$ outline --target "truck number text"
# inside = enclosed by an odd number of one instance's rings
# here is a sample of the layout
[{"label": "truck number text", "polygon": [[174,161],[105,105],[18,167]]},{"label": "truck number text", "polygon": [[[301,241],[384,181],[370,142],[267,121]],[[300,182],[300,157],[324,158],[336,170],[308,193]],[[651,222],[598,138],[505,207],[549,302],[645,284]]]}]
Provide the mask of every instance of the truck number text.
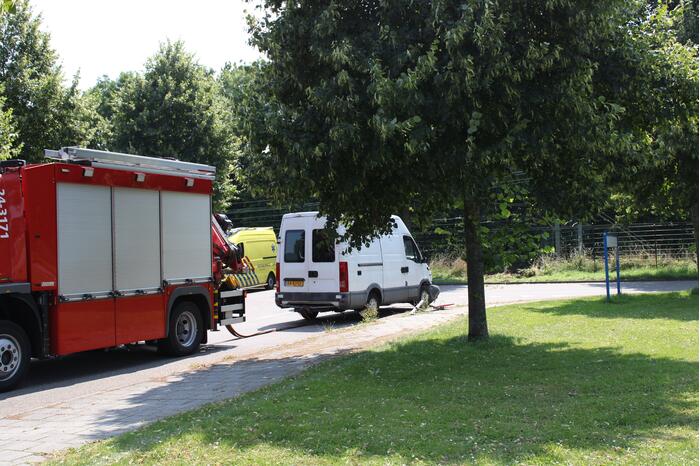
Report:
[{"label": "truck number text", "polygon": [[7,210],[5,207],[5,190],[0,188],[0,239],[6,239],[10,237],[9,230],[9,225],[7,215]]}]

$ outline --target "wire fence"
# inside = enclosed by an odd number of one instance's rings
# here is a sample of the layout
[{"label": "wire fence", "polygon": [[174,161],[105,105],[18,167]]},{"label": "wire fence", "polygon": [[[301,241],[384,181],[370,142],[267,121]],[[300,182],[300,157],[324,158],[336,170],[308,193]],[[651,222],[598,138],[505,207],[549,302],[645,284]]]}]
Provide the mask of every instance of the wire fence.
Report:
[{"label": "wire fence", "polygon": [[[621,257],[643,255],[657,257],[670,257],[695,258],[695,245],[693,225],[685,222],[636,223],[624,225],[601,221],[593,224],[583,224],[575,222],[551,225],[529,225],[514,233],[512,225],[506,222],[484,222],[483,225],[489,229],[489,235],[506,234],[520,235],[539,238],[538,250],[552,252],[561,256],[568,257],[578,254],[590,254],[593,258],[603,256],[603,232],[617,233]],[[461,216],[434,219],[430,226],[422,229],[412,228],[416,240],[423,253],[428,257],[447,254],[462,255],[463,247],[463,225]],[[235,227],[250,227],[271,226],[278,232],[282,217],[288,210],[274,208],[265,200],[234,202],[227,213]],[[312,211],[318,209],[318,203],[310,202],[295,207],[294,211]]]},{"label": "wire fence", "polygon": [[[563,257],[569,257],[579,254],[590,254],[593,258],[603,256],[603,233],[616,233],[618,240],[618,246],[622,257],[642,255],[660,257],[695,258],[695,244],[693,224],[682,222],[665,222],[663,223],[637,223],[626,225],[608,223],[586,224],[575,223],[562,225],[531,225],[526,229],[527,235],[540,237],[540,250],[549,251]],[[460,255],[461,243],[455,244],[453,237],[462,238],[463,230],[461,217],[445,219],[436,219],[431,229],[415,233],[416,240],[423,251],[429,256],[444,254]],[[489,235],[497,235],[509,227],[485,223],[483,225],[489,227]],[[440,234],[441,230],[450,234]]]}]

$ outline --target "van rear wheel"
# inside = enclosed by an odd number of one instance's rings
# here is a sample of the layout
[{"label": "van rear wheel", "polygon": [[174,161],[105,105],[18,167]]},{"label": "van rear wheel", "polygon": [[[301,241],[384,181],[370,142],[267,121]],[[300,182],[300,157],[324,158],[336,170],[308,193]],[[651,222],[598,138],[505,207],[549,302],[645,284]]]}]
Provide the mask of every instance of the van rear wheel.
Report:
[{"label": "van rear wheel", "polygon": [[296,313],[297,312],[306,320],[310,320],[308,321],[315,320],[317,317],[319,312],[317,311],[313,311],[309,309],[296,309]]},{"label": "van rear wheel", "polygon": [[30,359],[30,346],[29,339],[23,328],[13,322],[2,320],[0,323],[0,392],[8,391],[15,387],[24,377],[29,369]]},{"label": "van rear wheel", "polygon": [[369,294],[367,302],[364,309],[372,313],[378,313],[380,304],[378,293],[374,291]]}]

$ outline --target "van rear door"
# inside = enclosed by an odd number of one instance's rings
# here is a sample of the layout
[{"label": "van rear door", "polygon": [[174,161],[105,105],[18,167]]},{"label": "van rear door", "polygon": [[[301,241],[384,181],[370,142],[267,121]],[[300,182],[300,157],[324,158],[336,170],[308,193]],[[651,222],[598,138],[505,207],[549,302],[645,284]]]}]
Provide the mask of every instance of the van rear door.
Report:
[{"label": "van rear door", "polygon": [[337,249],[333,235],[328,233],[321,225],[314,225],[307,234],[311,237],[311,256],[308,265],[308,292],[339,292],[339,269],[338,260],[340,255]]},{"label": "van rear door", "polygon": [[310,239],[307,234],[305,223],[306,218],[301,217],[289,219],[283,223],[280,235],[281,242],[279,251],[280,267],[280,278],[279,276],[280,292],[303,292],[308,291],[307,261],[308,257],[307,251],[310,251]]}]

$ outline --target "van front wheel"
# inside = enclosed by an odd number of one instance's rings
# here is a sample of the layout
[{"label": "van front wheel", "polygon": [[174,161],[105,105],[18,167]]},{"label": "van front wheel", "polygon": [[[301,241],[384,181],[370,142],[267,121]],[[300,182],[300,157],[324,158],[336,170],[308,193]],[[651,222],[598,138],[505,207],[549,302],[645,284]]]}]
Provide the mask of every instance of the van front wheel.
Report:
[{"label": "van front wheel", "polygon": [[429,286],[425,284],[421,286],[419,293],[418,299],[413,301],[412,304],[415,306],[419,304],[421,302],[425,300],[427,305],[431,303],[430,297]]}]

